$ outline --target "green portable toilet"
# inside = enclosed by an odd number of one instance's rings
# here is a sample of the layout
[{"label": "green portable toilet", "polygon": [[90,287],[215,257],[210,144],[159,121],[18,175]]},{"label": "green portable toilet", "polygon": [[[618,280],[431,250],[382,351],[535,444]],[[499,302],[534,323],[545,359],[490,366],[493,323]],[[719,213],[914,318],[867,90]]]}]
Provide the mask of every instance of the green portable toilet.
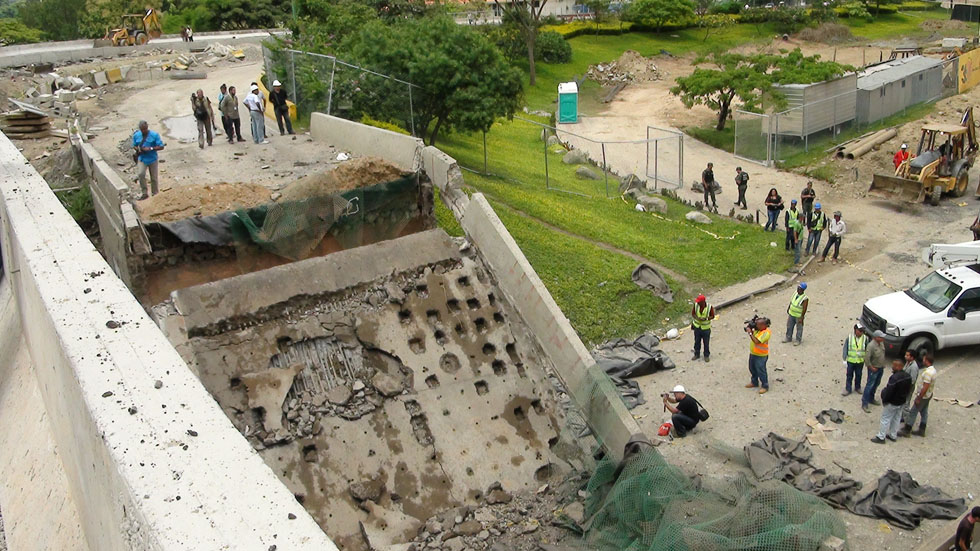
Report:
[{"label": "green portable toilet", "polygon": [[576,82],[565,82],[558,85],[559,102],[558,123],[577,123],[578,105],[578,88]]}]

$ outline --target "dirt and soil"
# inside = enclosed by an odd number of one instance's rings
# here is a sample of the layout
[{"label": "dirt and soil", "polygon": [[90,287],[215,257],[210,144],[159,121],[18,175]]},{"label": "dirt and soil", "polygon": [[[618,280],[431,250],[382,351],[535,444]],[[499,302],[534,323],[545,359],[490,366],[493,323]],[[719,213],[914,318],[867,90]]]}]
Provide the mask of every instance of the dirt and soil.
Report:
[{"label": "dirt and soil", "polygon": [[248,208],[271,202],[270,189],[260,185],[240,182],[232,183],[201,184],[168,189],[145,200],[136,202],[137,210],[144,221],[166,222],[179,220],[194,216],[208,216],[240,208]]},{"label": "dirt and soil", "polygon": [[282,200],[296,200],[308,197],[328,195],[362,187],[388,182],[399,178],[403,175],[403,171],[397,167],[379,158],[373,157],[365,157],[343,162],[331,171],[324,172],[308,175],[285,187],[282,191]]},{"label": "dirt and soil", "polygon": [[620,83],[641,83],[664,79],[668,75],[654,63],[654,58],[647,58],[633,50],[626,50],[617,60],[607,63],[601,63],[590,66],[587,73],[587,77],[603,85],[614,85]]},{"label": "dirt and soil", "polygon": [[[878,427],[881,407],[873,407],[871,415],[861,411],[859,395],[841,396],[844,372],[841,366],[841,346],[867,299],[907,287],[930,270],[919,259],[921,248],[933,243],[955,243],[971,239],[968,227],[980,208],[972,194],[963,199],[944,199],[939,206],[897,204],[864,196],[874,170],[891,167],[891,156],[903,139],[911,144],[921,121],[903,127],[898,137],[864,159],[837,163],[841,168],[834,186],[813,178],[818,200],[827,213],[840,210],[848,227],[841,250],[841,264],[811,262],[800,279],[807,282],[810,302],[802,346],[780,343],[785,332],[785,312],[793,290],[792,284],[721,311],[712,327],[711,362],[691,361],[692,337],[686,330],[680,339],[663,344],[679,368],[637,380],[649,402],[632,411],[647,434],[654,434],[666,417],[656,397],[676,384],[682,384],[711,411],[711,418],[691,436],[658,448],[668,460],[694,474],[745,472],[729,453],[772,432],[799,438],[809,430],[805,420],[825,408],[843,409],[848,417],[832,436],[833,450],[816,450],[817,462],[833,470],[835,460],[870,490],[887,468],[909,472],[920,483],[938,486],[955,497],[980,496],[980,478],[974,467],[979,449],[971,430],[980,419],[980,405],[967,408],[945,402],[948,397],[974,403],[980,395],[978,346],[939,351],[935,362],[941,372],[931,413],[928,435],[879,446],[870,442]],[[668,80],[628,86],[603,112],[581,118],[570,130],[584,136],[614,140],[645,139],[648,125],[666,128],[700,124],[715,117],[701,106],[688,111],[666,91]],[[678,194],[691,202],[703,198],[689,189],[709,161],[714,163],[715,176],[724,187],[717,203],[725,213],[733,203],[735,166],[740,166],[750,174],[748,204],[765,219],[764,195],[775,186],[787,202],[797,196],[810,178],[749,163],[687,137],[684,143],[684,185]],[[908,549],[940,530],[950,529],[945,521],[926,521],[912,533],[892,528],[881,521],[843,513],[851,549]],[[747,358],[749,345],[741,323],[755,312],[773,319],[772,349],[768,369],[772,390],[763,396],[742,387],[748,382]],[[956,121],[964,106],[977,103],[980,89],[940,103],[930,120]],[[643,148],[606,147],[611,166],[644,166]],[[686,60],[658,60],[674,76],[683,73]],[[861,48],[838,49],[839,62],[861,56]],[[771,246],[783,247],[785,233],[773,232]],[[980,171],[971,170],[971,190]],[[710,301],[712,290],[704,289]]]}]

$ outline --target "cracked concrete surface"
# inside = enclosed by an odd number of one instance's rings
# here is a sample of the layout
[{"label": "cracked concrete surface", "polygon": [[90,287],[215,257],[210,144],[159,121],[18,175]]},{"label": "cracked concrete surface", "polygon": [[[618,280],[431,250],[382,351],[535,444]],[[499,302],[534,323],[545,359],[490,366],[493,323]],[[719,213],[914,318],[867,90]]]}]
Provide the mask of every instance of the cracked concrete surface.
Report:
[{"label": "cracked concrete surface", "polygon": [[[440,229],[265,271],[267,285],[285,281],[300,282],[292,289],[255,287],[256,273],[174,293],[174,302],[193,315],[183,318],[174,311],[162,321],[183,354],[235,424],[335,542],[345,550],[367,549],[367,544],[387,546],[411,541],[428,518],[459,505],[476,505],[515,492],[530,492],[582,465],[580,448],[560,439],[564,421],[547,371],[550,367],[517,315],[504,300],[478,258],[461,256],[457,246]],[[278,411],[256,410],[246,391],[250,376],[289,366],[302,366]],[[342,279],[321,278],[328,266],[346,274]],[[211,308],[187,308],[198,303],[212,304]]]}]

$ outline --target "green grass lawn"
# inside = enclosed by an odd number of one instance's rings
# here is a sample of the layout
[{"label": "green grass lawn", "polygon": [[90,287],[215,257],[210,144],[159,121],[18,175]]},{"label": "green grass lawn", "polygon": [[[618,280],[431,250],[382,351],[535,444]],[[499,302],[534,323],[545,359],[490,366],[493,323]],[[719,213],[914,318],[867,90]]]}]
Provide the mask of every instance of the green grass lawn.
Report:
[{"label": "green grass lawn", "polygon": [[555,232],[537,222],[514,212],[502,203],[491,199],[493,207],[541,278],[548,290],[587,346],[600,343],[613,338],[637,335],[653,327],[662,327],[684,316],[690,309],[688,298],[676,282],[667,279],[674,292],[674,302],[669,304],[633,283],[630,276],[637,263],[634,259],[599,247],[586,241]]},{"label": "green grass lawn", "polygon": [[[850,27],[853,34],[861,38],[874,40],[887,39],[896,39],[900,37],[907,37],[912,38],[930,35],[932,31],[925,31],[918,25],[927,20],[948,20],[951,12],[938,6],[928,10],[904,11],[894,14],[881,15],[870,22],[860,18],[844,18],[839,21]],[[960,36],[963,32],[957,31],[948,31],[944,34],[951,36]]]}]

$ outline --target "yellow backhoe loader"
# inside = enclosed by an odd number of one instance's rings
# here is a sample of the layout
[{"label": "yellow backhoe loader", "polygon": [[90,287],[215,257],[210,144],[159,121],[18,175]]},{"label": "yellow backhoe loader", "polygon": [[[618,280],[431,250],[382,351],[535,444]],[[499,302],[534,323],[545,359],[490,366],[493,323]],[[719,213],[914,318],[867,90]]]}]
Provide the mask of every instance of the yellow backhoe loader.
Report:
[{"label": "yellow backhoe loader", "polygon": [[[927,196],[931,205],[938,205],[943,192],[958,198],[966,193],[969,183],[969,170],[973,163],[978,149],[972,107],[965,111],[959,124],[927,124],[922,127],[920,141],[914,155],[899,165],[893,175],[875,174],[869,192],[873,196],[902,200],[915,203],[923,201]],[[980,196],[980,187],[976,192]]]},{"label": "yellow backhoe loader", "polygon": [[160,38],[162,31],[159,16],[154,9],[148,8],[145,14],[131,14],[122,16],[120,28],[107,30],[104,39],[111,40],[113,46],[123,46],[142,45],[148,43],[151,38]]}]

